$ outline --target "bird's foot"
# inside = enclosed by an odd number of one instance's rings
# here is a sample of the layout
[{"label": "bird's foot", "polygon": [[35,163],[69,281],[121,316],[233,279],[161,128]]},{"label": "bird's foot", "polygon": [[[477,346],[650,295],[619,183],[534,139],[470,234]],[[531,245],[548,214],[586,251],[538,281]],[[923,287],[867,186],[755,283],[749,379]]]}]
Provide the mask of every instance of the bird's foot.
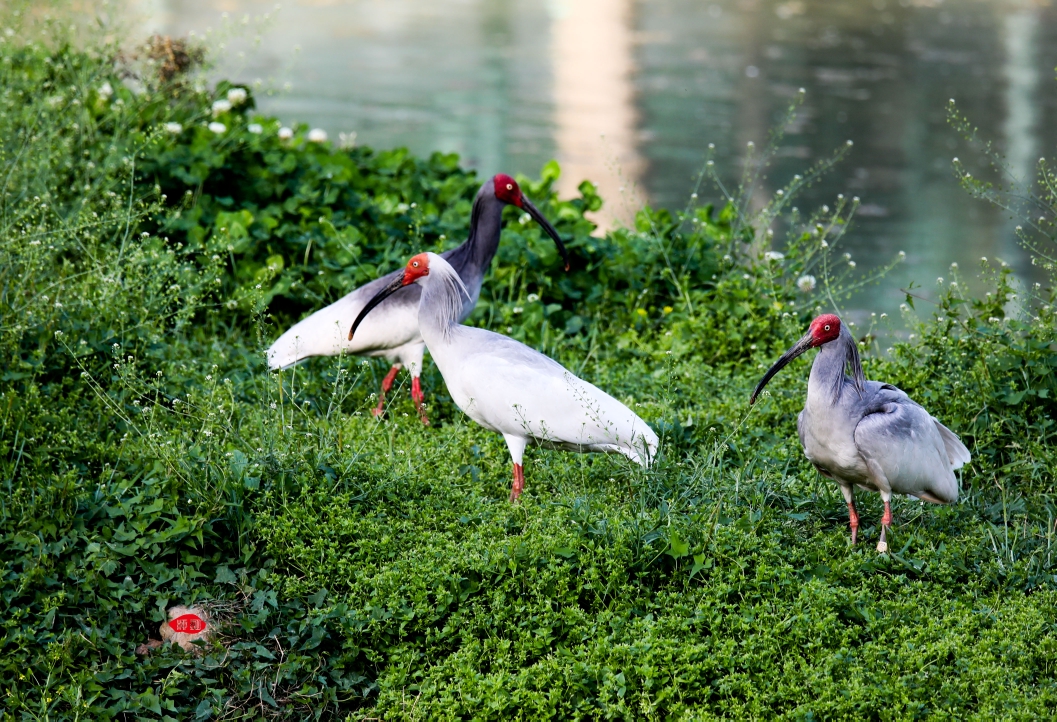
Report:
[{"label": "bird's foot", "polygon": [[391,388],[400,369],[400,365],[393,365],[390,370],[384,378],[381,387],[378,405],[372,411],[372,415],[379,417],[384,414],[384,403],[386,394]]},{"label": "bird's foot", "polygon": [[524,481],[523,466],[520,464],[513,464],[513,483],[509,499],[511,503],[518,503],[521,494],[524,488]]},{"label": "bird's foot", "polygon": [[420,419],[424,425],[429,426],[430,423],[425,410],[424,401],[424,394],[421,389],[420,378],[416,376],[412,378],[411,395]]},{"label": "bird's foot", "polygon": [[882,554],[887,553],[888,549],[886,538],[886,532],[892,522],[892,515],[889,501],[884,501],[884,514],[881,523],[881,532],[880,539],[877,546],[877,551]]},{"label": "bird's foot", "polygon": [[860,524],[858,514],[853,502],[848,502],[849,516],[849,524],[851,532],[851,545],[855,545],[857,542],[857,532]]}]

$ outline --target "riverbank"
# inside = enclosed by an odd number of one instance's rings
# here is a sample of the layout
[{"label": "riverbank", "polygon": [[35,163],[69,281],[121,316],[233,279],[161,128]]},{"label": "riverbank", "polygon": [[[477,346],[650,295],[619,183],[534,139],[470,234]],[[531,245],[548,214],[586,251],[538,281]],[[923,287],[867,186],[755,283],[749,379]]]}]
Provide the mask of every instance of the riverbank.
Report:
[{"label": "riverbank", "polygon": [[[105,47],[74,51],[55,28],[48,45],[0,44],[0,150],[3,166],[0,320],[0,403],[1,695],[6,714],[57,718],[160,717],[657,717],[1045,716],[1055,703],[1054,428],[1057,326],[1052,288],[1015,289],[1000,263],[982,263],[986,295],[965,296],[959,271],[942,281],[939,307],[906,309],[913,336],[887,353],[859,326],[867,376],[897,384],[963,438],[972,453],[958,504],[941,508],[899,498],[887,556],[873,551],[882,509],[874,495],[862,494],[860,546],[849,547],[844,499],[803,457],[794,427],[808,375],[804,361],[786,371],[752,410],[747,397],[762,373],[804,330],[817,309],[834,310],[856,279],[838,247],[852,202],[799,217],[783,254],[764,254],[765,218],[736,205],[691,207],[684,216],[643,208],[633,228],[596,238],[583,214],[604,201],[588,183],[571,199],[556,196],[557,163],[518,183],[566,237],[573,269],[562,272],[552,245],[512,209],[473,323],[518,337],[630,405],[662,435],[662,455],[648,472],[615,458],[529,450],[523,504],[508,505],[509,460],[501,438],[474,426],[453,406],[433,365],[422,376],[434,426],[419,424],[404,385],[394,390],[383,422],[369,414],[384,367],[355,358],[316,359],[280,375],[266,371],[262,349],[298,316],[403,263],[413,251],[448,248],[464,239],[478,179],[453,156],[348,148],[254,112],[252,89],[229,85],[198,89],[185,71],[162,73],[174,48],[146,48],[138,58],[117,58]],[[198,654],[169,646],[137,655],[176,604],[208,608],[219,632]]]}]

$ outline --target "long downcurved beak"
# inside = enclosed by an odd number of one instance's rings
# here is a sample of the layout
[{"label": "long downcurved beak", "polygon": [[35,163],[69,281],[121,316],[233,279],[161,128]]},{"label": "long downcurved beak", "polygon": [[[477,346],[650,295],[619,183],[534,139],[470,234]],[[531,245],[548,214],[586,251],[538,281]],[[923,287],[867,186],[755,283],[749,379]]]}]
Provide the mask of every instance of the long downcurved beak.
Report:
[{"label": "long downcurved beak", "polygon": [[348,336],[348,340],[352,340],[356,330],[368,313],[390,296],[404,286],[404,274],[400,273],[394,280],[373,297],[363,308],[356,318],[352,325]]},{"label": "long downcurved beak", "polygon": [[796,358],[801,355],[812,347],[813,340],[812,335],[809,333],[804,336],[792,347],[776,361],[766,373],[754,390],[750,398],[750,405],[754,404],[757,398],[771,378],[776,375],[779,371]]},{"label": "long downcurved beak", "polygon": [[565,270],[568,271],[570,267],[569,255],[557,231],[553,226],[533,204],[523,194],[521,197],[521,206],[545,231],[554,241],[558,249],[562,256]]}]

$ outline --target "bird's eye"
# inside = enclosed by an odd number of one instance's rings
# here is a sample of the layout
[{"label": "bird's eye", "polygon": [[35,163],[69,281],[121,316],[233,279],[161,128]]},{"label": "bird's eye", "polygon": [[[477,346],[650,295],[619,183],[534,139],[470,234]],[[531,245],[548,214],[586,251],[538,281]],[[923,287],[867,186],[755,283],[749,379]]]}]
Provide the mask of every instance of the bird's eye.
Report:
[{"label": "bird's eye", "polygon": [[506,190],[511,190],[513,189],[513,185],[511,184],[507,184],[506,188],[508,189]]},{"label": "bird's eye", "polygon": [[824,328],[825,331],[829,331],[831,327],[829,326],[831,325],[825,325]]},{"label": "bird's eye", "polygon": [[[416,268],[419,266],[419,263],[416,261],[412,263],[412,266]],[[828,331],[828,327],[827,325],[827,329]]]}]

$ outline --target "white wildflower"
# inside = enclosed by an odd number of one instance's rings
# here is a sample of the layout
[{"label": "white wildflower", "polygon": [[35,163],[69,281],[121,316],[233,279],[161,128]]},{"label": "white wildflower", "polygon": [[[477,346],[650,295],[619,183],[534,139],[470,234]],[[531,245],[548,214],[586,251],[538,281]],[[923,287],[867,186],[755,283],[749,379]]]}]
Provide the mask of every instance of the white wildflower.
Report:
[{"label": "white wildflower", "polygon": [[532,293],[527,296],[527,300],[529,303],[533,303],[539,301],[539,297],[536,293]]},{"label": "white wildflower", "polygon": [[99,96],[104,100],[108,100],[112,97],[113,93],[113,88],[109,82],[104,82],[100,87],[98,91]]},{"label": "white wildflower", "polygon": [[942,277],[937,277],[937,283],[941,285],[944,283],[944,278]]},{"label": "white wildflower", "polygon": [[287,127],[281,127],[278,132],[278,137],[282,140],[291,140],[294,134],[293,130]]},{"label": "white wildflower", "polygon": [[850,268],[855,268],[856,266],[856,262],[852,260],[849,260],[847,263]]},{"label": "white wildflower", "polygon": [[312,128],[307,135],[307,139],[311,142],[318,143],[326,142],[328,136],[325,130],[318,128]]},{"label": "white wildflower", "polygon": [[764,254],[764,258],[769,261],[782,261],[785,257],[783,253],[776,251],[768,251]]},{"label": "white wildflower", "polygon": [[216,134],[222,134],[226,132],[227,128],[223,123],[217,122],[211,122],[208,126],[209,130]]},{"label": "white wildflower", "polygon": [[239,87],[228,89],[227,96],[227,101],[233,106],[241,105],[243,103],[247,100],[248,96],[246,89]]},{"label": "white wildflower", "polygon": [[232,103],[224,99],[216,100],[212,105],[212,113],[214,117],[232,110]]},{"label": "white wildflower", "polygon": [[251,123],[247,126],[247,130],[251,133],[256,134],[260,134],[263,132],[263,128],[261,124],[257,123]]},{"label": "white wildflower", "polygon": [[816,286],[816,278],[812,275],[802,275],[797,281],[797,285],[800,290],[805,293],[808,293],[814,290]]}]

